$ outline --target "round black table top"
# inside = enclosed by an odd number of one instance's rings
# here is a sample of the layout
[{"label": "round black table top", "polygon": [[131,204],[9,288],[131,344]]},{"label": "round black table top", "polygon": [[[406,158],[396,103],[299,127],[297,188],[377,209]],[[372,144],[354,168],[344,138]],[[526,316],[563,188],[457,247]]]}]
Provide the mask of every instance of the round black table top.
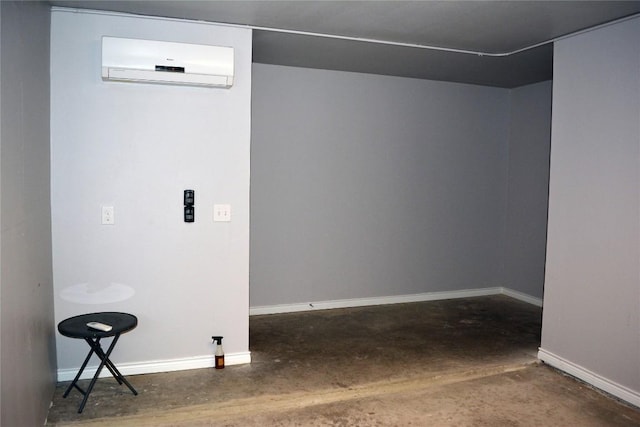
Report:
[{"label": "round black table top", "polygon": [[[100,312],[96,313],[84,314],[72,317],[62,321],[58,325],[58,331],[63,335],[72,338],[97,338],[108,337],[127,332],[133,329],[137,326],[137,320],[136,316],[130,314],[117,312]],[[113,326],[111,330],[107,332],[89,328],[87,322],[98,322]]]}]

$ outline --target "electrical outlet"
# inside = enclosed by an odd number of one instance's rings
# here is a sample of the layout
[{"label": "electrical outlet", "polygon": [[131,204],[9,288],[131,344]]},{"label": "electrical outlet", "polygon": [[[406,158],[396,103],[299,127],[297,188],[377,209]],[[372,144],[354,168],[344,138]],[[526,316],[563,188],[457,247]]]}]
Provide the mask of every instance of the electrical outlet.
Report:
[{"label": "electrical outlet", "polygon": [[115,224],[114,211],[114,207],[112,206],[102,206],[102,217],[101,224],[104,225],[113,225]]},{"label": "electrical outlet", "polygon": [[231,222],[231,206],[228,204],[214,204],[214,216],[213,218],[214,222]]}]

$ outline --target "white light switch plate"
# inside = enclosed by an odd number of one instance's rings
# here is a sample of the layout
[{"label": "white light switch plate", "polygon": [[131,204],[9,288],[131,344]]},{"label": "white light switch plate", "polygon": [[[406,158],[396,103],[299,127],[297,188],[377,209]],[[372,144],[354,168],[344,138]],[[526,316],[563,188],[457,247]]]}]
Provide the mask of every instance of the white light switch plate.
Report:
[{"label": "white light switch plate", "polygon": [[228,204],[215,204],[214,207],[214,219],[213,217],[214,222],[231,222],[231,206]]}]

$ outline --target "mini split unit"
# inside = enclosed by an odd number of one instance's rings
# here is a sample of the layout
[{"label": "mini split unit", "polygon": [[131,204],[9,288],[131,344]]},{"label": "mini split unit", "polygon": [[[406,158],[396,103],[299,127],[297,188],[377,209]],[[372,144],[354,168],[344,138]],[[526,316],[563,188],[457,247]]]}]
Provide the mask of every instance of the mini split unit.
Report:
[{"label": "mini split unit", "polygon": [[102,40],[102,79],[106,81],[111,80],[116,81],[209,87],[229,88],[233,85],[234,75],[234,48],[226,47],[169,42],[109,37],[104,36]]}]

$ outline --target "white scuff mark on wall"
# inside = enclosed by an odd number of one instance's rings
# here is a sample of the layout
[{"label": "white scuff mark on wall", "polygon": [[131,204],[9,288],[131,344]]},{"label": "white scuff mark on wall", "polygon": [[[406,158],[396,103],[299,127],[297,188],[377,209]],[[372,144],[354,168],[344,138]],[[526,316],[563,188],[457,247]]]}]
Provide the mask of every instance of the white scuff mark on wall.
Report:
[{"label": "white scuff mark on wall", "polygon": [[60,293],[60,298],[67,301],[82,304],[99,304],[119,302],[132,298],[136,291],[131,287],[124,284],[112,282],[105,286],[100,284],[80,283],[64,288]]}]

